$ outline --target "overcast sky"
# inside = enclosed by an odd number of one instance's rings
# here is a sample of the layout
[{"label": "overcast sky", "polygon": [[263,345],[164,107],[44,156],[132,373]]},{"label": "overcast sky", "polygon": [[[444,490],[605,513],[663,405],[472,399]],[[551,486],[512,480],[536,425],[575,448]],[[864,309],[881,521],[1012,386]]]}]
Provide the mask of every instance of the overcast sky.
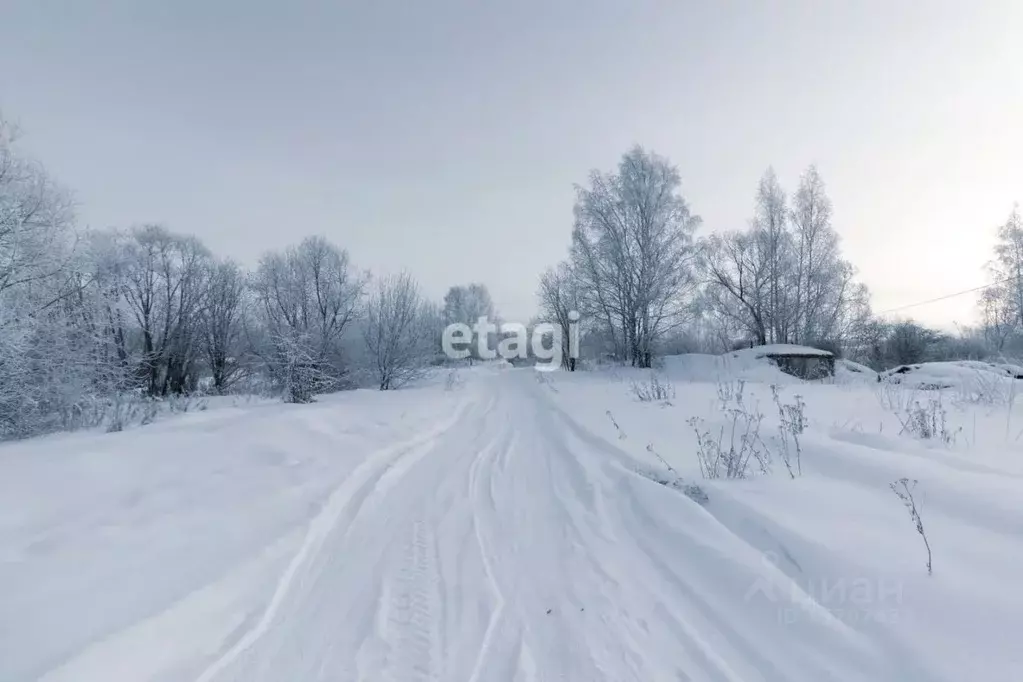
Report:
[{"label": "overcast sky", "polygon": [[[772,164],[790,192],[806,164],[817,163],[835,205],[834,219],[847,255],[871,289],[878,312],[983,284],[995,228],[1023,193],[1023,2],[647,2],[628,0],[402,1],[350,2],[4,0],[0,6],[0,110],[22,125],[24,147],[77,194],[82,224],[98,228],[160,221],[175,231],[198,234],[214,251],[253,264],[261,253],[318,233],[349,249],[357,264],[382,274],[406,268],[438,299],[450,284],[484,281],[507,317],[532,315],[537,275],[566,254],[572,220],[573,184],[584,182],[590,168],[610,169],[634,142],[655,150],[679,165],[686,197],[708,232],[745,227],[758,178]],[[975,317],[975,295],[905,310],[906,315],[943,326]]]}]

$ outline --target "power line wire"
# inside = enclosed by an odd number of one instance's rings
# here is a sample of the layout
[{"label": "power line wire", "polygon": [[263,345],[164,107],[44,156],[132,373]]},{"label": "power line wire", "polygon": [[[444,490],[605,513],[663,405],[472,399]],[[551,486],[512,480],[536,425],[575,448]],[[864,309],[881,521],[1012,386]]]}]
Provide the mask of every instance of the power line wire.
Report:
[{"label": "power line wire", "polygon": [[978,292],[1006,282],[1014,278],[1008,277],[988,284],[927,300],[900,306],[876,313],[879,316],[895,312],[957,297],[966,294]]}]

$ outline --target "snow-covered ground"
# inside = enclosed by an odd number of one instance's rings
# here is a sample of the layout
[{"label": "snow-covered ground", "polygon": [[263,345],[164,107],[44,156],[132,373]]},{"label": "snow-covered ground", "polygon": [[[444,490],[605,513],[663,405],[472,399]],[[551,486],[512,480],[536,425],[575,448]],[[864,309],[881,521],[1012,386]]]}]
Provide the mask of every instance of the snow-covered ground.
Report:
[{"label": "snow-covered ground", "polygon": [[1023,367],[1008,363],[973,361],[953,361],[949,362],[930,362],[900,366],[881,373],[882,380],[887,382],[915,388],[934,389],[943,389],[952,388],[969,392],[979,392],[995,390],[1002,392],[1014,388],[1018,380],[1023,377]]},{"label": "snow-covered ground", "polygon": [[[920,391],[844,366],[842,382],[803,384],[743,352],[734,355],[667,358],[660,376],[674,398],[642,402],[634,389],[649,382],[649,372],[628,369],[571,373],[484,366],[417,388],[389,393],[359,391],[322,398],[316,405],[238,404],[172,417],[122,433],[66,435],[0,446],[0,681],[263,681],[432,680],[726,681],[1018,682],[1022,666],[1023,594],[1017,583],[1023,560],[1023,407],[961,391]],[[701,479],[696,429],[718,436],[731,423],[739,390],[747,414],[761,413],[760,442],[774,453],[767,474],[754,463],[746,480]],[[779,416],[769,384],[777,384],[782,405],[805,401],[806,429],[800,438],[802,476],[790,477],[780,458]],[[903,476],[920,481],[914,493],[933,553],[933,575],[927,575],[924,543],[889,483]],[[938,435],[924,440],[906,431],[915,409],[945,415]],[[670,484],[676,476],[702,487],[703,505]]]}]

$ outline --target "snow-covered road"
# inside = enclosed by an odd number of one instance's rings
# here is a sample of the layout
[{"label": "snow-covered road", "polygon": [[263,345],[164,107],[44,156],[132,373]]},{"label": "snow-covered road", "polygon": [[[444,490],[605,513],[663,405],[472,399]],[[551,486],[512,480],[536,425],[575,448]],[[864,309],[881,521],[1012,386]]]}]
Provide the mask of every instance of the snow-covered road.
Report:
[{"label": "snow-covered road", "polygon": [[[797,590],[785,574],[686,495],[638,475],[624,451],[580,425],[528,369],[485,373],[453,392],[430,391],[430,400],[362,407],[366,414],[390,413],[401,428],[379,421],[380,435],[361,435],[354,450],[352,429],[331,427],[331,419],[353,421],[344,402],[300,408],[165,427],[172,447],[210,448],[208,461],[223,462],[212,449],[253,447],[282,432],[281,450],[308,448],[336,456],[330,465],[305,466],[302,453],[271,460],[270,473],[297,469],[295,484],[283,492],[258,487],[242,469],[186,509],[177,490],[165,491],[169,505],[161,515],[136,515],[136,533],[170,532],[180,561],[172,566],[167,551],[147,563],[136,558],[146,539],[116,536],[116,516],[81,526],[80,568],[90,579],[41,585],[48,571],[75,558],[66,538],[41,549],[39,539],[15,541],[11,505],[0,537],[19,557],[0,563],[0,587],[11,597],[22,586],[21,602],[0,607],[0,680],[268,682],[573,680],[578,682],[679,680],[799,682],[932,680],[903,652],[844,623]],[[161,436],[155,427],[131,435],[139,449]],[[168,546],[168,536],[149,535],[151,545]],[[232,502],[203,512],[213,497]],[[203,518],[223,533],[197,527]],[[99,499],[84,499],[78,506],[100,505]],[[190,477],[172,486],[194,486]]]},{"label": "snow-covered road", "polygon": [[882,679],[854,638],[826,627],[798,636],[778,628],[773,613],[746,613],[742,602],[756,576],[717,558],[702,511],[684,496],[638,477],[619,463],[616,451],[583,431],[553,405],[528,372],[508,372],[472,387],[442,424],[410,440],[372,455],[332,493],[276,587],[272,601],[260,618],[198,677],[203,682],[218,680],[468,680],[793,680],[858,679]]}]

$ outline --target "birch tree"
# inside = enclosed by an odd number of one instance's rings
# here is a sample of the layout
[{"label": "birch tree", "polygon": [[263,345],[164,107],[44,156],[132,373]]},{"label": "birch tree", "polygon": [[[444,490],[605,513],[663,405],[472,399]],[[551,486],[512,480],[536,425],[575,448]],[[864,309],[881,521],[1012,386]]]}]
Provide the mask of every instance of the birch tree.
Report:
[{"label": "birch tree", "polygon": [[870,319],[869,291],[855,280],[855,269],[842,257],[839,236],[831,225],[832,205],[818,171],[811,165],[802,176],[789,211],[775,174],[770,168],[758,185],[753,217],[748,232],[708,238],[704,269],[708,302],[717,314],[734,323],[752,342],[761,343],[833,344],[846,339],[859,344],[855,337]]},{"label": "birch tree", "polygon": [[575,367],[571,352],[573,330],[579,323],[580,293],[577,279],[568,263],[562,263],[544,272],[540,279],[538,290],[538,297],[541,311],[546,321],[557,326],[560,335],[562,366],[574,371]]},{"label": "birch tree", "polygon": [[[462,323],[471,327],[481,318],[485,318],[490,321],[496,323],[496,310],[489,291],[485,285],[480,283],[472,283],[467,285],[459,285],[451,287],[446,294],[443,301],[442,315],[445,324]],[[480,358],[479,347],[479,339],[474,331],[469,348],[469,362]],[[487,347],[492,347],[493,338],[487,338],[486,343]]]},{"label": "birch tree", "polygon": [[364,337],[371,364],[380,390],[390,390],[399,388],[420,377],[424,373],[436,343],[434,317],[420,293],[417,283],[406,272],[379,282],[368,300]]},{"label": "birch tree", "polygon": [[770,260],[763,255],[764,243],[755,232],[742,233],[734,232],[722,236],[714,235],[707,240],[704,264],[707,280],[706,296],[708,304],[712,309],[742,332],[745,337],[761,345],[767,344],[770,327],[769,309],[772,298]]},{"label": "birch tree", "polygon": [[235,380],[241,368],[240,364],[242,323],[245,283],[244,273],[234,261],[224,260],[213,264],[207,281],[208,291],[202,317],[202,347],[211,376],[214,389],[217,393],[224,393]]},{"label": "birch tree", "polygon": [[793,199],[792,222],[795,251],[795,325],[793,340],[802,343],[809,343],[834,336],[854,297],[852,266],[841,258],[838,233],[831,226],[832,204],[825,191],[824,184],[816,167],[811,165],[804,173]]},{"label": "birch tree", "polygon": [[1005,222],[998,228],[994,256],[987,267],[991,283],[981,294],[980,301],[987,337],[999,351],[1023,330],[1023,219],[1016,204]]},{"label": "birch tree", "polygon": [[[347,371],[342,342],[345,333],[358,314],[367,287],[367,276],[354,268],[347,252],[319,237],[310,237],[283,252],[269,253],[262,258],[251,280],[253,293],[269,346],[260,351],[267,371],[283,384],[287,384],[286,376],[315,378],[315,386],[292,390],[284,386],[287,392],[301,396],[338,387]],[[285,367],[298,367],[294,372],[285,372]]]},{"label": "birch tree", "polygon": [[681,181],[677,168],[661,157],[637,146],[624,155],[614,173],[592,172],[588,187],[577,187],[572,252],[573,267],[586,293],[583,302],[594,319],[606,326],[618,356],[638,366],[649,366],[656,342],[667,332],[685,320],[695,293],[697,253],[693,237],[701,220],[691,212],[681,193]]},{"label": "birch tree", "polygon": [[758,257],[763,261],[757,268],[762,269],[767,278],[766,300],[762,301],[762,313],[767,343],[784,343],[790,340],[794,309],[790,302],[790,282],[792,270],[792,241],[788,226],[788,213],[786,197],[773,170],[770,166],[759,183],[756,196],[754,217],[751,222],[755,247],[745,249],[749,255]]},{"label": "birch tree", "polygon": [[68,247],[72,239],[73,215],[73,203],[69,193],[53,181],[42,166],[19,153],[15,145],[17,134],[16,128],[0,116],[0,296],[9,289],[61,276],[69,261],[71,252]]},{"label": "birch tree", "polygon": [[200,325],[208,291],[206,279],[210,271],[211,254],[196,238],[173,234],[162,226],[149,224],[134,229],[128,234],[124,292],[125,298],[141,333],[143,366],[149,395],[181,394],[195,389],[201,345]]}]

